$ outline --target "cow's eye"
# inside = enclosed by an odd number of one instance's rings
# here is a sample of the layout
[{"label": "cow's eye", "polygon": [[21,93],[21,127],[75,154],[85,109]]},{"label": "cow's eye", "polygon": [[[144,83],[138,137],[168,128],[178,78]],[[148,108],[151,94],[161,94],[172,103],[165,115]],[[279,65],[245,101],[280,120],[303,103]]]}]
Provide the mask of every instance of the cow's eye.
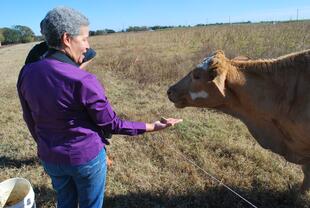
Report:
[{"label": "cow's eye", "polygon": [[209,69],[209,74],[208,72],[209,80],[213,80],[217,75],[217,72],[213,69]]},{"label": "cow's eye", "polygon": [[200,76],[197,74],[193,74],[193,78],[196,80],[200,79]]}]

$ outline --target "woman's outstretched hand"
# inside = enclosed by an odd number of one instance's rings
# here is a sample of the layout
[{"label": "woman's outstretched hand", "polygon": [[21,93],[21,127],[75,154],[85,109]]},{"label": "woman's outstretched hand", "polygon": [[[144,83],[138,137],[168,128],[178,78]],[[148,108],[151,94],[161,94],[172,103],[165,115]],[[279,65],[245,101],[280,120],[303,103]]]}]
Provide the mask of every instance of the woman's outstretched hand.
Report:
[{"label": "woman's outstretched hand", "polygon": [[146,123],[146,130],[147,132],[158,131],[174,125],[183,121],[183,119],[170,118],[166,118],[162,117],[161,120],[153,122],[154,123]]}]

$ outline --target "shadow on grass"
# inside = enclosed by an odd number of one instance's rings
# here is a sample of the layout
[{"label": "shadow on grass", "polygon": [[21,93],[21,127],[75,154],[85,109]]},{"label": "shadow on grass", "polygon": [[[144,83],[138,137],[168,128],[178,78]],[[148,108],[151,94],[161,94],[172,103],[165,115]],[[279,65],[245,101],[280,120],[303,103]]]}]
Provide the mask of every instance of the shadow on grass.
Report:
[{"label": "shadow on grass", "polygon": [[52,208],[56,207],[56,196],[55,192],[51,189],[47,187],[39,186],[40,187],[36,186],[32,188],[34,188],[35,196],[36,207],[39,208]]},{"label": "shadow on grass", "polygon": [[[254,207],[239,198],[223,187],[218,187],[214,188],[210,188],[206,191],[192,192],[184,195],[170,196],[166,193],[132,193],[125,195],[109,196],[105,198],[105,208],[118,208],[122,207],[131,208],[145,208],[149,207],[160,208],[171,208],[175,207],[180,208],[204,208],[202,207],[211,208],[247,208]],[[298,194],[297,187],[289,191],[281,192],[275,192],[271,190],[254,190],[249,192],[238,188],[232,188],[257,207],[272,208],[270,207],[285,208],[303,208],[310,207],[310,202],[307,196]]]},{"label": "shadow on grass", "polygon": [[[205,191],[193,191],[183,195],[170,195],[164,192],[152,192],[130,193],[126,195],[106,196],[105,199],[105,208],[251,208],[252,206],[239,198],[223,187],[216,187],[214,188],[210,188]],[[277,192],[270,190],[256,190],[248,191],[235,187],[231,187],[236,191],[252,203],[257,207],[269,208],[273,207],[282,208],[306,208],[310,207],[310,203],[309,196],[299,194],[296,187],[287,191],[281,192]],[[55,207],[56,199],[55,193],[52,189],[45,187],[34,187],[37,208],[48,208]]]},{"label": "shadow on grass", "polygon": [[28,166],[32,165],[39,164],[39,161],[37,157],[30,158],[26,159],[12,159],[8,157],[4,156],[0,156],[0,169],[5,168],[19,168],[23,166],[24,165]]},{"label": "shadow on grass", "polygon": [[[204,191],[193,191],[193,190],[181,195],[173,195],[163,191],[161,192],[134,192],[123,195],[105,196],[105,208],[186,208],[249,208],[254,207],[249,204],[238,197],[224,187],[217,187],[209,188]],[[231,188],[244,197],[257,207],[270,208],[310,208],[310,199],[309,194],[305,195],[299,194],[297,186],[293,188],[282,192],[271,190],[262,190],[260,186],[255,189],[250,191],[234,187]],[[37,208],[52,208],[56,207],[56,195],[53,189],[43,186],[35,186],[33,187],[35,194],[35,200]]]}]

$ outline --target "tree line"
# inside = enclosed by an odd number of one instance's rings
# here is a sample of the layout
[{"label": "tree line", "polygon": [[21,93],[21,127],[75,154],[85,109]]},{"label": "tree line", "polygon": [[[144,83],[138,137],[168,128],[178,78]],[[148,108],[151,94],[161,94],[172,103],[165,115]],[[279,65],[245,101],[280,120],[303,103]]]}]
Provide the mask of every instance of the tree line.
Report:
[{"label": "tree line", "polygon": [[[24,43],[31,42],[39,40],[42,40],[42,36],[35,36],[34,32],[29,28],[30,27],[19,25],[17,25],[10,28],[4,27],[6,28],[0,28],[0,41],[3,45],[8,44]],[[174,28],[174,26],[154,26],[150,27],[144,26],[131,26],[126,29],[127,30],[122,30],[118,32],[129,32],[150,31],[163,29]],[[116,33],[116,31],[111,29],[103,29],[101,30],[97,30],[95,31],[91,30],[89,34],[90,36],[103,35],[109,34]],[[177,26],[180,27],[186,27],[184,26]]]},{"label": "tree line", "polygon": [[[154,26],[150,26],[152,27],[144,26],[129,26],[129,27],[118,32],[131,32],[148,31],[152,31],[166,29],[180,27],[192,27],[190,26],[186,26],[182,25],[176,26],[161,26],[158,25]],[[117,32],[114,30],[110,29],[104,29],[102,30],[90,31],[90,36],[101,35],[109,34]]]},{"label": "tree line", "polygon": [[[42,36],[35,36],[34,32],[29,28],[30,27],[20,25],[16,25],[10,28],[4,27],[6,28],[0,28],[0,47],[1,45],[2,44],[9,44],[24,43],[42,40]],[[231,24],[229,25],[238,24],[252,24],[252,22],[250,21],[244,21],[244,22],[222,23],[202,24],[198,24],[194,26],[189,25],[167,26],[158,26],[160,25],[148,27],[146,26],[130,26],[126,29],[117,32],[129,32],[150,31],[161,30],[165,29],[178,28],[201,27],[216,25],[224,25]],[[91,36],[111,34],[116,32],[115,30],[109,29],[101,29],[103,30],[90,31],[89,35]],[[270,24],[291,22],[293,21],[262,21],[257,23]],[[308,20],[299,20],[299,22],[302,21],[310,21]]]},{"label": "tree line", "polygon": [[29,27],[20,25],[16,25],[11,28],[6,28],[8,27],[2,28],[0,28],[0,42],[3,44],[10,44],[23,43],[32,42],[37,39],[34,33]]}]

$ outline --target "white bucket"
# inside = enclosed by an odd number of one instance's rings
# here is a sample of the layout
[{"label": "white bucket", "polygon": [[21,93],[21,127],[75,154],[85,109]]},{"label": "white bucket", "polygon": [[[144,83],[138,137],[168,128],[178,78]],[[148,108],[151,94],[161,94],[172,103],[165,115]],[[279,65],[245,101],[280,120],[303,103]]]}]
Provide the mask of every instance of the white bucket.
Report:
[{"label": "white bucket", "polygon": [[31,185],[29,181],[23,178],[13,178],[4,181],[0,183],[0,208],[4,207],[5,208],[34,208],[36,207],[35,202],[35,197],[34,192]]}]

